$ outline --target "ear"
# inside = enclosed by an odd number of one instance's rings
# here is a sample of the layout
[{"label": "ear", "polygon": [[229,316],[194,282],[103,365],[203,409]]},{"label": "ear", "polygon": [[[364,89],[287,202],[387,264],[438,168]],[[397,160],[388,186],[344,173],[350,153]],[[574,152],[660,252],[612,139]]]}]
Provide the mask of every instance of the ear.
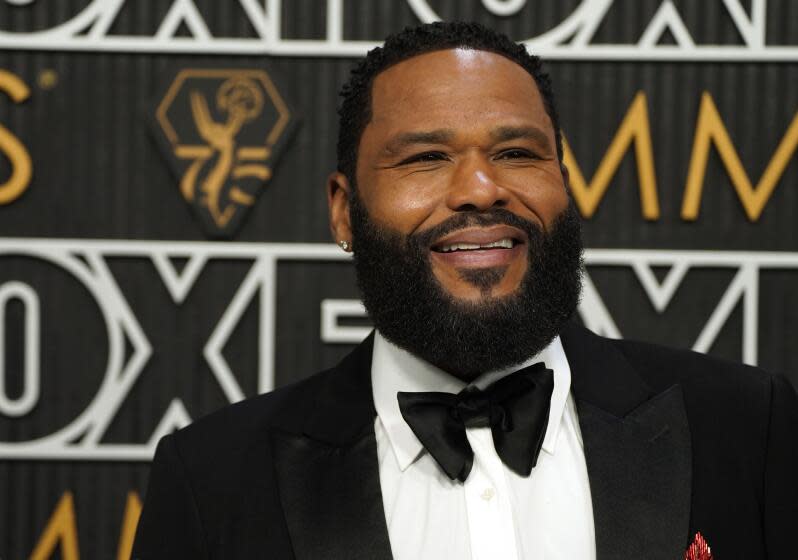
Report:
[{"label": "ear", "polygon": [[351,244],[352,240],[352,235],[349,208],[349,201],[351,194],[351,186],[347,177],[343,174],[336,171],[329,175],[326,186],[327,194],[329,218],[331,233],[335,242],[346,241]]}]

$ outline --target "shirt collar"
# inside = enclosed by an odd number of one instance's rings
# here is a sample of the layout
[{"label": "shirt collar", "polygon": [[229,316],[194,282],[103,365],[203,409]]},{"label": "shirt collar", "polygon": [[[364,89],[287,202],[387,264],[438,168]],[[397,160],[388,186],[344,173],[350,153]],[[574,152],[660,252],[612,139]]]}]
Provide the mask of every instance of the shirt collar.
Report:
[{"label": "shirt collar", "polygon": [[[466,387],[466,383],[391,343],[375,331],[371,371],[374,404],[380,421],[387,435],[399,466],[402,471],[412,464],[423,450],[423,446],[401,416],[396,393],[401,391],[414,392],[433,391],[457,393]],[[554,454],[562,416],[570,389],[571,372],[559,335],[540,353],[521,364],[510,368],[489,372],[481,375],[471,384],[483,388],[511,373],[540,361],[553,371],[554,383],[547,429],[541,449],[548,453]]]}]

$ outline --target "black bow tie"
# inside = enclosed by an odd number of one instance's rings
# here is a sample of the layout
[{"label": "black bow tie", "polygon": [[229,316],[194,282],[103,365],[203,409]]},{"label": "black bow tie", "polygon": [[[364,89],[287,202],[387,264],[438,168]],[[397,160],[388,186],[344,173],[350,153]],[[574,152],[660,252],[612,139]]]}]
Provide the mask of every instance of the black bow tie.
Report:
[{"label": "black bow tie", "polygon": [[466,427],[491,426],[495,450],[506,466],[521,476],[528,476],[535,465],[546,431],[554,382],[552,371],[541,362],[506,376],[483,390],[469,386],[458,394],[435,392],[399,392],[397,396],[402,416],[423,445],[450,478],[465,481],[472,467],[473,453],[466,436]]}]

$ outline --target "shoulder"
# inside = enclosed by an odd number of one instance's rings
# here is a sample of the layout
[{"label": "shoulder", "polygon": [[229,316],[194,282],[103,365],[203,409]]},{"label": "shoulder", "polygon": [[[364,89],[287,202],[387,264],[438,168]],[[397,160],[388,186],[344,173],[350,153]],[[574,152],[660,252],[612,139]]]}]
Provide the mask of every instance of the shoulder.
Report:
[{"label": "shoulder", "polygon": [[752,442],[761,441],[768,431],[772,413],[779,414],[785,407],[773,406],[779,402],[788,402],[796,394],[787,379],[759,368],[691,351],[626,339],[618,340],[603,338],[572,322],[564,332],[563,344],[574,375],[574,385],[578,380],[582,385],[583,395],[589,395],[588,402],[623,401],[624,392],[642,397],[647,393],[650,398],[678,385],[682,393],[689,422],[696,436],[704,433],[714,439],[728,437],[724,434],[735,432]]},{"label": "shoulder", "polygon": [[622,353],[625,358],[653,389],[664,389],[671,385],[678,383],[694,391],[709,392],[719,397],[749,400],[758,396],[765,398],[771,389],[771,385],[777,376],[760,368],[688,350],[672,348],[650,343],[631,340],[614,340],[610,342]]},{"label": "shoulder", "polygon": [[[659,394],[675,385],[681,386],[689,405],[700,400],[703,409],[747,407],[754,406],[760,409],[768,407],[774,385],[784,377],[774,375],[759,368],[691,351],[627,339],[609,339],[598,335],[572,322],[563,332],[563,344],[573,373],[589,391],[592,395],[625,390],[630,383],[640,396],[646,393],[650,395]],[[621,374],[611,375],[619,370]]]},{"label": "shoulder", "polygon": [[276,432],[304,433],[320,422],[338,421],[337,428],[344,432],[346,421],[338,418],[351,410],[367,410],[371,403],[370,370],[372,336],[368,338],[333,367],[315,374],[305,379],[225,407],[166,437],[187,471],[198,473],[230,470],[236,473],[254,472],[270,462],[272,450],[272,436]]},{"label": "shoulder", "polygon": [[794,389],[786,377],[755,367],[691,351],[669,348],[654,344],[625,340],[611,341],[656,394],[678,383],[681,388],[694,440],[704,443],[711,441],[710,448],[747,449],[747,454],[757,449],[762,451],[775,424],[788,421],[797,429],[794,421],[796,397]]},{"label": "shoulder", "polygon": [[270,446],[269,438],[274,430],[301,431],[304,421],[313,409],[320,389],[335,372],[335,367],[315,374],[303,380],[280,388],[224,407],[195,421],[191,424],[167,437],[171,439],[175,449],[184,465],[189,471],[221,468],[227,464],[233,465],[257,462]]}]

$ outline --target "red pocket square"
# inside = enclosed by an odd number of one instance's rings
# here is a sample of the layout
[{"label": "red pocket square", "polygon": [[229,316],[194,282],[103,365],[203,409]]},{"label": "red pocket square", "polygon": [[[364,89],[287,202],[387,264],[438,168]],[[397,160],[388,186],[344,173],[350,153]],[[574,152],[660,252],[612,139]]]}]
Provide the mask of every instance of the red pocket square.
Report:
[{"label": "red pocket square", "polygon": [[684,560],[713,560],[710,547],[699,531],[696,534],[692,543],[685,552]]}]

